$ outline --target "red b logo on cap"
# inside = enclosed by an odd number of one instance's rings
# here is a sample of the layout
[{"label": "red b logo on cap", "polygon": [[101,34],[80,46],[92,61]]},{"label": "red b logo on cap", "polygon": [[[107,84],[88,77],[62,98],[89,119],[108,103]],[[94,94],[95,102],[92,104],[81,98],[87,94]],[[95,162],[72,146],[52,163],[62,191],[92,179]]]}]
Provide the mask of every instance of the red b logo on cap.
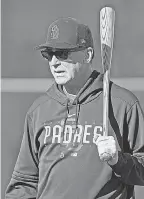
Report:
[{"label": "red b logo on cap", "polygon": [[59,29],[57,25],[54,25],[51,29],[51,39],[58,39],[59,33]]}]

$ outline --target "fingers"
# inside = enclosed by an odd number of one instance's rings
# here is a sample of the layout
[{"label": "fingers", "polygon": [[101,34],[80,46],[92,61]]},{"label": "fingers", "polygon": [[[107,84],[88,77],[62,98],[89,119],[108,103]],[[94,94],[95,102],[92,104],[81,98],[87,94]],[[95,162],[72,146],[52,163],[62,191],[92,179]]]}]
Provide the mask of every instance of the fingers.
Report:
[{"label": "fingers", "polygon": [[96,139],[95,144],[97,145],[99,156],[102,161],[109,161],[113,158],[114,158],[117,152],[115,139],[114,138],[113,136],[100,136]]},{"label": "fingers", "polygon": [[99,154],[100,160],[105,161],[107,162],[111,160],[112,158],[111,154],[107,152],[103,152],[105,153]]}]

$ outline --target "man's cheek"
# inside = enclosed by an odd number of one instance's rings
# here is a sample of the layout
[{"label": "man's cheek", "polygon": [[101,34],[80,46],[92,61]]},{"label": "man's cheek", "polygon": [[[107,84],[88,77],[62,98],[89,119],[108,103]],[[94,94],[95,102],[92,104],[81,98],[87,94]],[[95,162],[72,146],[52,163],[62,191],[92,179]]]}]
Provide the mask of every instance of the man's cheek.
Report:
[{"label": "man's cheek", "polygon": [[71,79],[73,76],[73,71],[70,66],[67,68],[66,68],[65,72],[66,70],[65,75],[68,79]]},{"label": "man's cheek", "polygon": [[50,64],[49,67],[50,65],[50,70],[52,74],[53,75],[54,75],[54,71],[52,66]]},{"label": "man's cheek", "polygon": [[71,78],[74,79],[76,75],[77,72],[75,68],[73,68],[71,72]]}]

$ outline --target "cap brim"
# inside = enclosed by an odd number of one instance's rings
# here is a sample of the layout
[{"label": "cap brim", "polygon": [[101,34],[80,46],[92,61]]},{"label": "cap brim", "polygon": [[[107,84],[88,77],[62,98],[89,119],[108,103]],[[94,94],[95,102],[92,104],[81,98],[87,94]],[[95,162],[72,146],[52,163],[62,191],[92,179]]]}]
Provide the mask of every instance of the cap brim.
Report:
[{"label": "cap brim", "polygon": [[71,44],[65,43],[44,43],[46,44],[42,44],[40,45],[35,47],[36,50],[40,50],[45,48],[56,49],[73,49],[78,48],[78,47]]}]

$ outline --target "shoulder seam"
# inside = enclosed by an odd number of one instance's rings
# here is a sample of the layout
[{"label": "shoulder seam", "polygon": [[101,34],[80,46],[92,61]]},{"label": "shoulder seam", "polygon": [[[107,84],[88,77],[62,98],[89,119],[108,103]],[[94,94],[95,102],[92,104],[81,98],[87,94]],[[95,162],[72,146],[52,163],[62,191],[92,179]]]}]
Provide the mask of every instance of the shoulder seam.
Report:
[{"label": "shoulder seam", "polygon": [[134,103],[132,105],[127,101],[119,97],[118,97],[111,95],[111,97],[119,99],[127,104],[130,104],[128,105],[132,106],[139,100],[134,101]]},{"label": "shoulder seam", "polygon": [[137,102],[139,102],[137,99],[131,106],[127,112],[128,113]]}]

